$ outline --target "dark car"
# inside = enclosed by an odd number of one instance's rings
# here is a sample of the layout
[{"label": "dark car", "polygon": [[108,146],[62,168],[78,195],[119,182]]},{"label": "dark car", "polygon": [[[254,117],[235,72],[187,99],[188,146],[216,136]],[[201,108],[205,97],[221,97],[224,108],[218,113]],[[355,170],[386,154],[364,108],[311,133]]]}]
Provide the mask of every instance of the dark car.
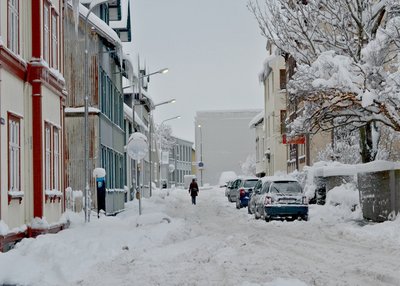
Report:
[{"label": "dark car", "polygon": [[258,199],[255,202],[256,205],[254,211],[255,218],[257,219],[262,217],[267,221],[274,219],[288,219],[292,220],[297,219],[308,220],[308,200],[304,194],[301,186],[297,180],[283,177],[272,177],[264,184]]},{"label": "dark car", "polygon": [[259,180],[259,178],[246,178],[241,181],[241,182],[237,190],[236,203],[236,208],[239,209],[243,207],[247,207],[249,201],[252,193],[255,186]]}]

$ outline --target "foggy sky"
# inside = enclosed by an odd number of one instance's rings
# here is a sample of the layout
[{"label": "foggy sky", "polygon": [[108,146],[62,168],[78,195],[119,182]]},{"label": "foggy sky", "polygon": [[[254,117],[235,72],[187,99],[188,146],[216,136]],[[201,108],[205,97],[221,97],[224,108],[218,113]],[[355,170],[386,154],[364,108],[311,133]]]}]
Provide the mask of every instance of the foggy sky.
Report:
[{"label": "foggy sky", "polygon": [[246,7],[247,0],[133,0],[131,4],[132,14],[132,38],[133,46],[129,48],[136,57],[139,53],[142,64],[146,63],[148,73],[165,67],[169,67],[169,73],[151,76],[149,86],[149,93],[155,104],[176,97],[176,103],[159,106],[153,112],[156,124],[168,118],[179,115],[183,118],[165,122],[172,127],[173,135],[183,139],[194,141],[194,118],[197,111],[213,110],[262,109],[263,105],[263,88],[258,79],[258,74],[262,69],[263,61],[266,56],[265,45],[266,41],[260,34],[256,21]]}]

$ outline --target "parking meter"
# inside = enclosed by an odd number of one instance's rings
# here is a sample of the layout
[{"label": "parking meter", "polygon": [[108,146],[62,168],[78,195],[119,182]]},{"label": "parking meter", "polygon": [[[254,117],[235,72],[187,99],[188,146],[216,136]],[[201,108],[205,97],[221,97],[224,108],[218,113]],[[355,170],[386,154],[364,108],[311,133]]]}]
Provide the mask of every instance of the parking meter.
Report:
[{"label": "parking meter", "polygon": [[99,177],[101,178],[96,178],[97,197],[98,218],[99,217],[99,213],[102,208],[105,213],[106,211],[106,205],[105,200],[106,194],[105,177]]}]

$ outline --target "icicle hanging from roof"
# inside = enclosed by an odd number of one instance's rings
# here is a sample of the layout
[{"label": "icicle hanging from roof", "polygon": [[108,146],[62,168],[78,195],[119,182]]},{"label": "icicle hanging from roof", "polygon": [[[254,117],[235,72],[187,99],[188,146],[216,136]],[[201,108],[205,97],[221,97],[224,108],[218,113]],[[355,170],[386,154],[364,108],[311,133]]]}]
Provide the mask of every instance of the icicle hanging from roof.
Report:
[{"label": "icicle hanging from roof", "polygon": [[76,36],[78,36],[79,18],[79,4],[80,6],[79,0],[72,0],[73,18],[74,18],[75,28],[75,32]]}]

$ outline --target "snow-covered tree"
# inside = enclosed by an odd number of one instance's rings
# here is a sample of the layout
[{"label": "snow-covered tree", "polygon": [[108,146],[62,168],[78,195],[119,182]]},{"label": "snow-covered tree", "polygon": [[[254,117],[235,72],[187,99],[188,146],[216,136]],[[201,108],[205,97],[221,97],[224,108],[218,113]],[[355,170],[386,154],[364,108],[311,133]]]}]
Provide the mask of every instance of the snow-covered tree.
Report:
[{"label": "snow-covered tree", "polygon": [[288,84],[289,100],[305,102],[303,114],[290,125],[294,134],[307,132],[314,133],[320,130],[329,130],[342,126],[349,126],[360,131],[361,156],[364,163],[376,159],[380,127],[384,125],[395,131],[400,132],[400,5],[398,0],[284,0],[250,0],[248,7],[255,16],[261,29],[262,34],[278,47],[282,55],[293,57],[297,65],[293,76]]},{"label": "snow-covered tree", "polygon": [[160,124],[162,125],[157,125],[156,128],[155,132],[158,144],[162,143],[161,144],[162,151],[170,151],[176,143],[176,141],[172,136],[172,130],[170,126],[165,124]]},{"label": "snow-covered tree", "polygon": [[250,154],[252,155],[248,155],[246,159],[242,164],[241,162],[241,170],[244,175],[251,176],[255,176],[256,172],[256,158],[255,154]]},{"label": "snow-covered tree", "polygon": [[320,151],[317,157],[317,161],[338,161],[345,164],[357,164],[361,162],[360,150],[359,139],[359,133],[355,131],[351,131],[344,127],[336,128],[333,135],[335,139],[332,144],[328,144],[325,149]]}]

